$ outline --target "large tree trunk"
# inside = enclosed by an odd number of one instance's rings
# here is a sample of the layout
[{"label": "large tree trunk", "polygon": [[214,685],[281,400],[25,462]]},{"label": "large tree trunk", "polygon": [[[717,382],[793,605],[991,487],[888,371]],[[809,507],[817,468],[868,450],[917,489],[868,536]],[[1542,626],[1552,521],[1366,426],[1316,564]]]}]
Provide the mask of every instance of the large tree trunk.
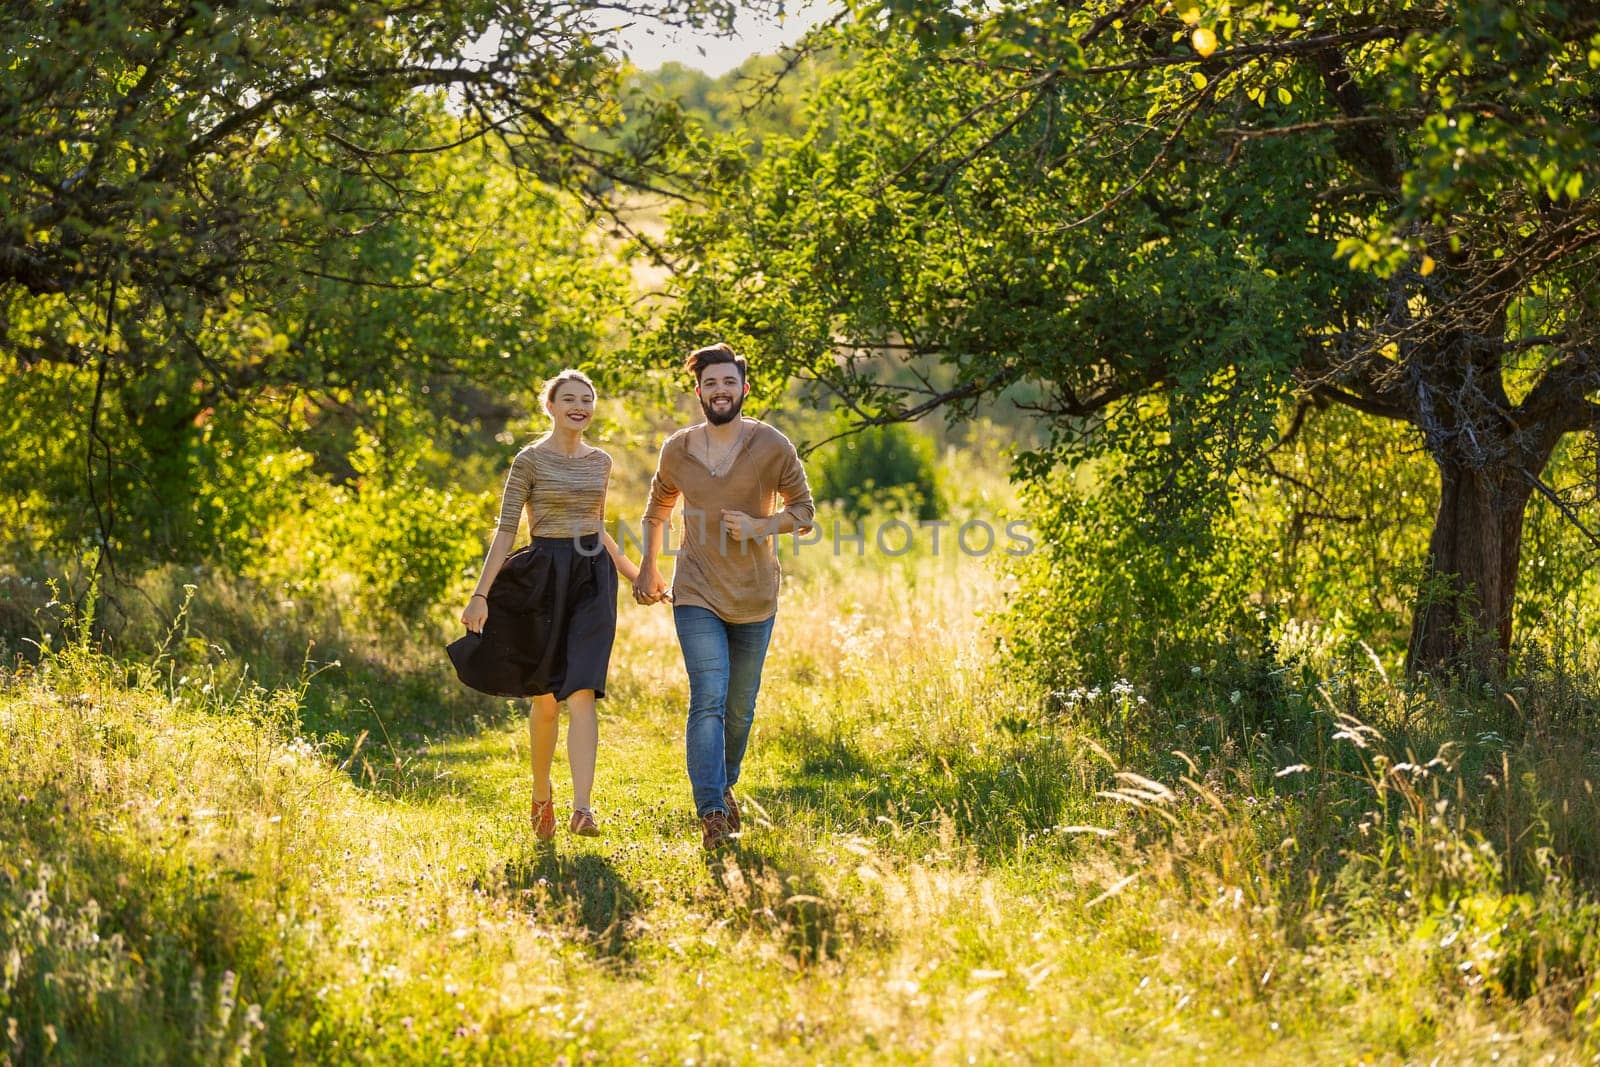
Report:
[{"label": "large tree trunk", "polygon": [[1467,671],[1487,678],[1502,674],[1510,648],[1513,610],[1526,508],[1533,488],[1521,468],[1511,465],[1475,469],[1459,462],[1440,460],[1441,494],[1431,538],[1427,567],[1415,609],[1406,667],[1407,674]]}]

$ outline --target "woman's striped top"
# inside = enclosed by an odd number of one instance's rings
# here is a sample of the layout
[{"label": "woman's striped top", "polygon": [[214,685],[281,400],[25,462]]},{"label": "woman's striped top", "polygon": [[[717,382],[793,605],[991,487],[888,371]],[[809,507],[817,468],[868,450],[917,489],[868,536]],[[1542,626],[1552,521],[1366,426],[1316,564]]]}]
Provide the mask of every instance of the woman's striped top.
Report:
[{"label": "woman's striped top", "polygon": [[541,442],[523,448],[514,458],[505,485],[497,529],[516,533],[524,511],[528,512],[530,537],[571,537],[603,531],[605,500],[612,460],[606,452],[597,448],[569,460]]}]

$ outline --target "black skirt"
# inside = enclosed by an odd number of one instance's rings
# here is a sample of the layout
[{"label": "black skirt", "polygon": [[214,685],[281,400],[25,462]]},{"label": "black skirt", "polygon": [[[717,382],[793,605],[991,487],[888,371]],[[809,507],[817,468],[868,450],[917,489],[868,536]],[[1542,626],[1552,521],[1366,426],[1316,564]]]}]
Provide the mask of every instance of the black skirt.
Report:
[{"label": "black skirt", "polygon": [[616,624],[618,581],[616,569],[598,534],[577,537],[541,537],[508,556],[487,594],[488,616],[481,634],[468,633],[446,649],[461,681],[472,689],[498,696],[523,697],[549,693],[562,701],[578,690],[593,689],[597,698],[603,697]]}]

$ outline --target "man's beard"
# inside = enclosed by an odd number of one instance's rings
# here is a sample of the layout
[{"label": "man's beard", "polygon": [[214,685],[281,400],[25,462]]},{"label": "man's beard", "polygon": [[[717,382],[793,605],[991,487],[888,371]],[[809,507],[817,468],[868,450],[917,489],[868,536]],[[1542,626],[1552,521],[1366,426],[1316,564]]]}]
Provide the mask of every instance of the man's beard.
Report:
[{"label": "man's beard", "polygon": [[720,426],[728,424],[740,417],[744,400],[744,396],[734,397],[733,402],[727,411],[721,414],[716,413],[708,402],[702,396],[701,401],[702,409],[708,422],[712,425]]}]

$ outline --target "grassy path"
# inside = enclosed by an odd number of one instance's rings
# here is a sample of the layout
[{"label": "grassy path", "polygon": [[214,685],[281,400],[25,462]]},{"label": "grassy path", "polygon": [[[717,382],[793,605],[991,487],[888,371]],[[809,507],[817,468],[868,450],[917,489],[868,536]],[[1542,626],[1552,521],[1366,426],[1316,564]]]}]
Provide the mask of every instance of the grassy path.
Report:
[{"label": "grassy path", "polygon": [[[1185,1063],[1565,1061],[1567,1039],[1524,1008],[1453,985],[1436,960],[1380,922],[1345,925],[1311,941],[1268,875],[1273,860],[1246,816],[1197,808],[1156,848],[1130,811],[1101,797],[1109,769],[1084,735],[1043,721],[998,674],[980,616],[1005,594],[975,563],[922,561],[880,571],[835,564],[805,575],[786,593],[744,780],[748,832],[738,851],[709,859],[701,853],[682,763],[682,675],[667,613],[626,607],[602,728],[597,804],[604,835],[539,846],[527,831],[527,725],[518,716],[431,740],[375,690],[368,738],[354,758],[297,740],[292,695],[237,697],[222,715],[189,685],[133,684],[87,653],[0,689],[6,783],[25,799],[0,812],[7,856],[0,877],[8,933],[21,946],[0,1009],[16,1021],[8,1055],[17,1062],[174,1059],[413,1063]],[[571,802],[559,751],[557,795]]]}]

